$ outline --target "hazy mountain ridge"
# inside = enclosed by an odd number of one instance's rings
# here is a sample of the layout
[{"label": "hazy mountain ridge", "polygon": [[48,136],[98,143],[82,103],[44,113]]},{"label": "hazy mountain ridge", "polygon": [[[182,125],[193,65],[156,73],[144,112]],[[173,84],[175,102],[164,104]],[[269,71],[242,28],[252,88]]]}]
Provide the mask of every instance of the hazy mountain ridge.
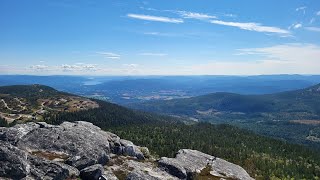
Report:
[{"label": "hazy mountain ridge", "polygon": [[277,75],[255,76],[104,76],[35,76],[13,75],[0,75],[0,85],[31,84],[41,84],[50,86],[61,91],[67,92],[83,96],[86,96],[109,101],[117,103],[124,104],[135,102],[145,102],[151,100],[164,100],[180,98],[184,98],[203,95],[215,92],[226,92],[244,94],[268,94],[272,93],[305,88],[320,82],[320,75]]},{"label": "hazy mountain ridge", "polygon": [[[313,134],[318,134],[318,128],[320,120],[320,84],[303,89],[278,93],[262,95],[243,95],[231,93],[214,93],[202,96],[183,99],[179,99],[164,101],[153,101],[137,104],[130,104],[129,107],[147,111],[175,115],[187,118],[188,117],[194,119],[216,123],[229,123],[238,125],[262,134],[279,138],[283,138],[292,142],[296,142],[313,146],[320,147],[319,142],[320,136]],[[299,120],[304,120],[299,122]]]},{"label": "hazy mountain ridge", "polygon": [[290,91],[272,94],[260,95],[244,95],[232,93],[221,92],[195,97],[163,101],[152,101],[144,103],[136,104],[132,104],[131,107],[135,107],[140,109],[152,111],[157,112],[163,112],[168,113],[176,111],[175,109],[182,110],[181,114],[197,114],[197,110],[203,111],[211,109],[221,111],[240,112],[248,114],[253,113],[271,112],[271,113],[287,111],[288,112],[292,111],[296,108],[297,111],[310,110],[310,113],[314,113],[317,118],[320,114],[320,109],[317,105],[320,101],[320,84],[304,89],[300,90]]}]

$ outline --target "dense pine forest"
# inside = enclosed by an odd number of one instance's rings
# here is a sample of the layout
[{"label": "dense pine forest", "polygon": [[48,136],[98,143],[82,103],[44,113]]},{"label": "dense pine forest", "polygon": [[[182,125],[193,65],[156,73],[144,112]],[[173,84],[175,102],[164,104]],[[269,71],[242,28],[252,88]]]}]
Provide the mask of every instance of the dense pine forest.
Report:
[{"label": "dense pine forest", "polygon": [[253,177],[260,179],[287,179],[294,177],[296,179],[316,179],[320,174],[320,156],[315,152],[297,145],[289,144],[276,140],[256,135],[250,132],[244,131],[229,125],[213,125],[206,123],[200,123],[193,125],[185,125],[181,124],[169,125],[139,125],[109,129],[121,137],[130,139],[136,143],[143,145],[148,146],[152,152],[161,156],[169,156],[173,157],[175,152],[182,148],[196,149],[206,153],[220,157],[237,164],[243,167]]},{"label": "dense pine forest", "polygon": [[258,135],[251,132],[228,125],[214,125],[207,123],[187,124],[180,122],[176,119],[168,117],[155,115],[147,113],[132,111],[120,106],[100,101],[100,108],[72,113],[64,113],[52,116],[48,115],[46,121],[54,124],[58,124],[64,121],[88,121],[93,123],[106,130],[114,132],[121,137],[132,141],[137,144],[148,147],[155,156],[168,156],[173,157],[176,151],[182,148],[196,149],[209,154],[214,155],[240,165],[249,172],[251,176],[257,179],[319,179],[320,175],[320,155],[317,151],[298,145],[292,144]]}]

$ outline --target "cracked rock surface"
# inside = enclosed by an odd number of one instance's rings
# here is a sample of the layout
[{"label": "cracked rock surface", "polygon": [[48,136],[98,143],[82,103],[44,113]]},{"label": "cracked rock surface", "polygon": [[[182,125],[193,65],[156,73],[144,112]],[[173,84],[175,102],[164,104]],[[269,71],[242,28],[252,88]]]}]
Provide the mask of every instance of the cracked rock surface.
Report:
[{"label": "cracked rock surface", "polygon": [[163,157],[158,160],[151,159],[147,148],[134,145],[131,141],[125,140],[112,133],[104,131],[91,123],[82,121],[72,123],[70,122],[65,122],[60,125],[51,125],[43,122],[33,123],[19,124],[9,128],[4,127],[0,127],[0,179],[21,179],[30,180],[34,179],[57,180],[82,178],[83,179],[111,180],[124,179],[132,180],[191,179],[196,179],[201,176],[205,176],[205,178],[222,179],[252,179],[245,170],[239,166],[226,161],[222,159],[211,156],[198,151],[185,149],[178,151],[176,158],[169,158]]}]

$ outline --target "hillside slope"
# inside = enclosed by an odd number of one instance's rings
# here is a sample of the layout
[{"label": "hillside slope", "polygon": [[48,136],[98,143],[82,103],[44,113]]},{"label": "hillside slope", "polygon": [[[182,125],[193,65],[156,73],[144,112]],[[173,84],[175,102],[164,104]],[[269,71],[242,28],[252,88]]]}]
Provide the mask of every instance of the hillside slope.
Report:
[{"label": "hillside slope", "polygon": [[[201,111],[208,111],[218,113],[225,112],[251,115],[256,114],[269,113],[273,115],[279,115],[287,113],[288,117],[285,118],[297,119],[299,116],[313,118],[320,117],[320,84],[304,89],[273,94],[259,95],[243,95],[231,93],[215,93],[196,97],[163,101],[155,101],[137,104],[131,104],[130,107],[155,112],[161,112],[161,113],[190,115],[201,114]],[[297,115],[298,112],[301,115]]]},{"label": "hillside slope", "polygon": [[0,120],[3,119],[8,123],[16,122],[15,123],[30,121],[41,121],[43,120],[50,121],[54,120],[56,124],[66,120],[59,117],[67,117],[71,119],[87,119],[94,121],[102,126],[122,124],[148,123],[146,122],[155,123],[164,121],[171,122],[179,121],[180,119],[148,113],[133,110],[111,103],[103,101],[90,99],[79,96],[58,91],[50,87],[42,85],[15,85],[11,86],[0,86]]},{"label": "hillside slope", "polygon": [[16,120],[18,121],[37,120],[43,120],[43,117],[47,114],[55,114],[61,112],[71,112],[85,110],[99,107],[98,103],[95,102],[89,99],[61,92],[58,91],[50,87],[41,85],[15,85],[11,86],[4,86],[0,87],[0,117],[4,119],[10,123]]},{"label": "hillside slope", "polygon": [[287,140],[291,142],[309,145],[320,148],[320,84],[300,90],[290,91],[272,94],[260,95],[244,95],[229,93],[215,93],[191,98],[170,100],[166,101],[155,101],[129,105],[129,107],[150,112],[154,112],[189,118],[193,120],[202,121],[207,121],[213,123],[227,123],[237,125],[244,128],[249,129],[261,134]]}]

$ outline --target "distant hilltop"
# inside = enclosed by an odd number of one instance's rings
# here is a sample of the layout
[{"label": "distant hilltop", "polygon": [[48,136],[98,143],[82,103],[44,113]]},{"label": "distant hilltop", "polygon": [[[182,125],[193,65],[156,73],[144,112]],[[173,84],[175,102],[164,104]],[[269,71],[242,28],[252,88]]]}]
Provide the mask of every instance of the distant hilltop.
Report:
[{"label": "distant hilltop", "polygon": [[4,86],[0,87],[0,117],[4,119],[9,123],[10,123],[16,120],[24,122],[30,120],[43,120],[46,114],[53,114],[61,112],[73,112],[82,110],[86,110],[99,107],[98,103],[89,99],[82,97],[58,91],[50,87],[37,84],[32,85],[22,85]]}]

